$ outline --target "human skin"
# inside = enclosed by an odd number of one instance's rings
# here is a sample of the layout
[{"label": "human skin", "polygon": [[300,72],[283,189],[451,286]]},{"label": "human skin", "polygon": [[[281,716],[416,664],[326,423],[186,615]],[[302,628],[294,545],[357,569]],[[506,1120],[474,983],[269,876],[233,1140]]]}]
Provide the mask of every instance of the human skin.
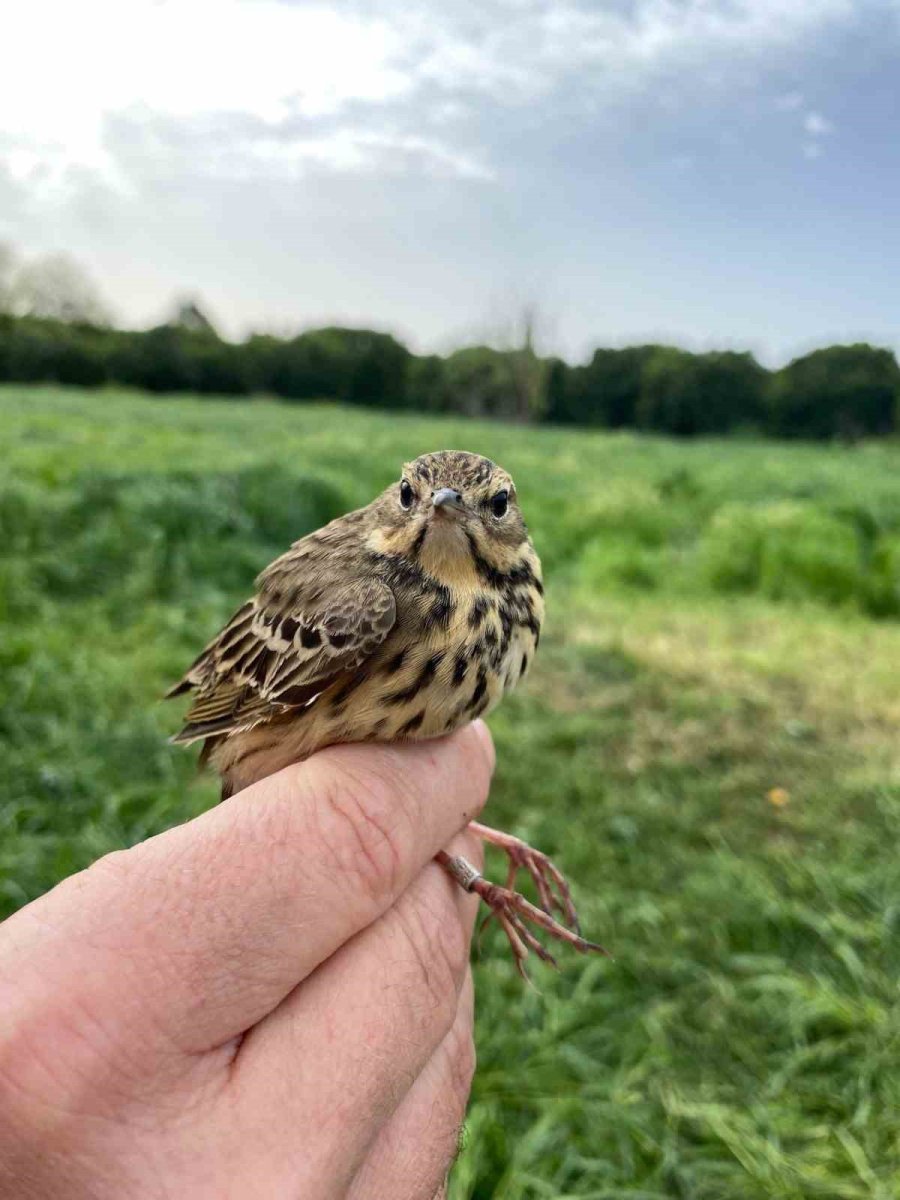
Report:
[{"label": "human skin", "polygon": [[333,747],[252,786],[196,819],[101,860],[10,917],[0,930],[0,1197],[18,1200],[129,1200],[133,1198],[312,1200],[432,1200],[441,1190],[457,1143],[474,1067],[472,983],[468,960],[476,903],[431,858],[444,847],[479,862],[479,841],[464,831],[485,802],[494,759],[488,731],[478,722],[449,738],[420,744]]}]

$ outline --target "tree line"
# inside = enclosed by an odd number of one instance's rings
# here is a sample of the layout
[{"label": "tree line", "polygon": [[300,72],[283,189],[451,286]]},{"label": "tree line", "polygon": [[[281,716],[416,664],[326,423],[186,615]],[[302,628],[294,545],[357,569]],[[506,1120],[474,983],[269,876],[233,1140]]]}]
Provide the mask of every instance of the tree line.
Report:
[{"label": "tree line", "polygon": [[478,344],[444,355],[415,355],[393,336],[372,330],[328,327],[285,338],[257,333],[238,343],[222,339],[194,306],[187,306],[170,322],[145,331],[126,331],[81,321],[0,314],[0,382],[50,382],[93,387],[116,384],[158,393],[191,392],[237,396],[268,394],[293,402],[324,399],[379,408],[658,432],[681,436],[741,432],[816,439],[886,435],[900,429],[900,368],[892,351],[864,344],[830,346],[797,358],[778,371],[767,371],[751,354],[728,351],[697,354],[663,344],[596,350],[587,364],[573,366],[558,358],[540,357],[529,344],[509,351]]},{"label": "tree line", "polygon": [[116,329],[93,282],[78,262],[61,253],[25,260],[0,243],[0,382],[58,382],[89,387],[117,384],[159,393],[191,392],[237,396],[268,394],[293,402],[324,399],[379,408],[658,432],[681,436],[745,433],[816,439],[886,435],[900,431],[900,368],[892,351],[862,343],[826,347],[797,358],[779,370],[769,371],[750,354],[728,351],[696,353],[660,344],[598,349],[584,366],[538,354],[534,344],[535,311],[526,308],[516,333],[506,338],[505,348],[475,344],[446,355],[416,355],[389,333],[331,326],[285,337],[256,333],[237,343],[223,339],[195,301],[183,298],[165,322],[146,331]]}]

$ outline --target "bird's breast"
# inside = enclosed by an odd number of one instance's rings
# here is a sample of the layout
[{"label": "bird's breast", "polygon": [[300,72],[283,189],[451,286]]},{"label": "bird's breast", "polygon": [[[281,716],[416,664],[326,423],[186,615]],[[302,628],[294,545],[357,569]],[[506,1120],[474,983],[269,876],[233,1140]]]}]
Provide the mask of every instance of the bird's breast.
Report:
[{"label": "bird's breast", "polygon": [[532,581],[515,586],[458,590],[443,587],[427,595],[398,596],[398,614],[395,628],[372,658],[329,686],[310,705],[271,723],[229,738],[216,752],[218,769],[232,776],[234,790],[334,743],[418,739],[445,735],[491,710],[527,671],[536,649],[544,609],[539,587]]}]

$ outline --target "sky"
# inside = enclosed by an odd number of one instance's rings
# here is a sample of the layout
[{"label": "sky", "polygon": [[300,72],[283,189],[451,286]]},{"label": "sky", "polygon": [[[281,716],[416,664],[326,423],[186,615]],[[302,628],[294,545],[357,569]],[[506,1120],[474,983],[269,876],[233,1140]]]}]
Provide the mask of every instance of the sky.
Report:
[{"label": "sky", "polygon": [[525,305],[535,305],[542,348],[582,361],[595,346],[662,340],[692,348],[747,348],[772,366],[820,344],[863,339],[900,348],[900,0],[348,0],[330,5],[293,0],[30,0],[6,16],[0,54],[0,237],[26,255],[66,250],[90,268],[119,324],[140,327],[162,319],[176,294],[195,294],[228,336],[259,329],[285,333],[328,321],[394,331],[416,350],[445,350],[468,341],[501,339]]}]

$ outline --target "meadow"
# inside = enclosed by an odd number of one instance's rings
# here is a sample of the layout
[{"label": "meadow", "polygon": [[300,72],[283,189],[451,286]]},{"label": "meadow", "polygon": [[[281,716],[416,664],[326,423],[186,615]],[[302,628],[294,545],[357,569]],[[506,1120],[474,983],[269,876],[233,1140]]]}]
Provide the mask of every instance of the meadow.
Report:
[{"label": "meadow", "polygon": [[196,776],[193,754],[166,744],[180,710],[157,699],[247,592],[257,571],[295,538],[374,495],[418,452],[447,447],[479,450],[512,472],[547,575],[546,637],[529,682],[490,718],[499,756],[488,819],[551,853],[573,883],[586,930],[614,951],[612,962],[562,954],[559,975],[535,965],[535,989],[522,987],[497,928],[486,931],[477,955],[479,1068],[451,1200],[801,1200],[890,1200],[900,1194],[900,742],[900,445],[812,446],[746,441],[693,441],[528,428],[338,408],[9,386],[0,390],[0,916],[96,858],[200,812],[217,798],[213,781]]}]

